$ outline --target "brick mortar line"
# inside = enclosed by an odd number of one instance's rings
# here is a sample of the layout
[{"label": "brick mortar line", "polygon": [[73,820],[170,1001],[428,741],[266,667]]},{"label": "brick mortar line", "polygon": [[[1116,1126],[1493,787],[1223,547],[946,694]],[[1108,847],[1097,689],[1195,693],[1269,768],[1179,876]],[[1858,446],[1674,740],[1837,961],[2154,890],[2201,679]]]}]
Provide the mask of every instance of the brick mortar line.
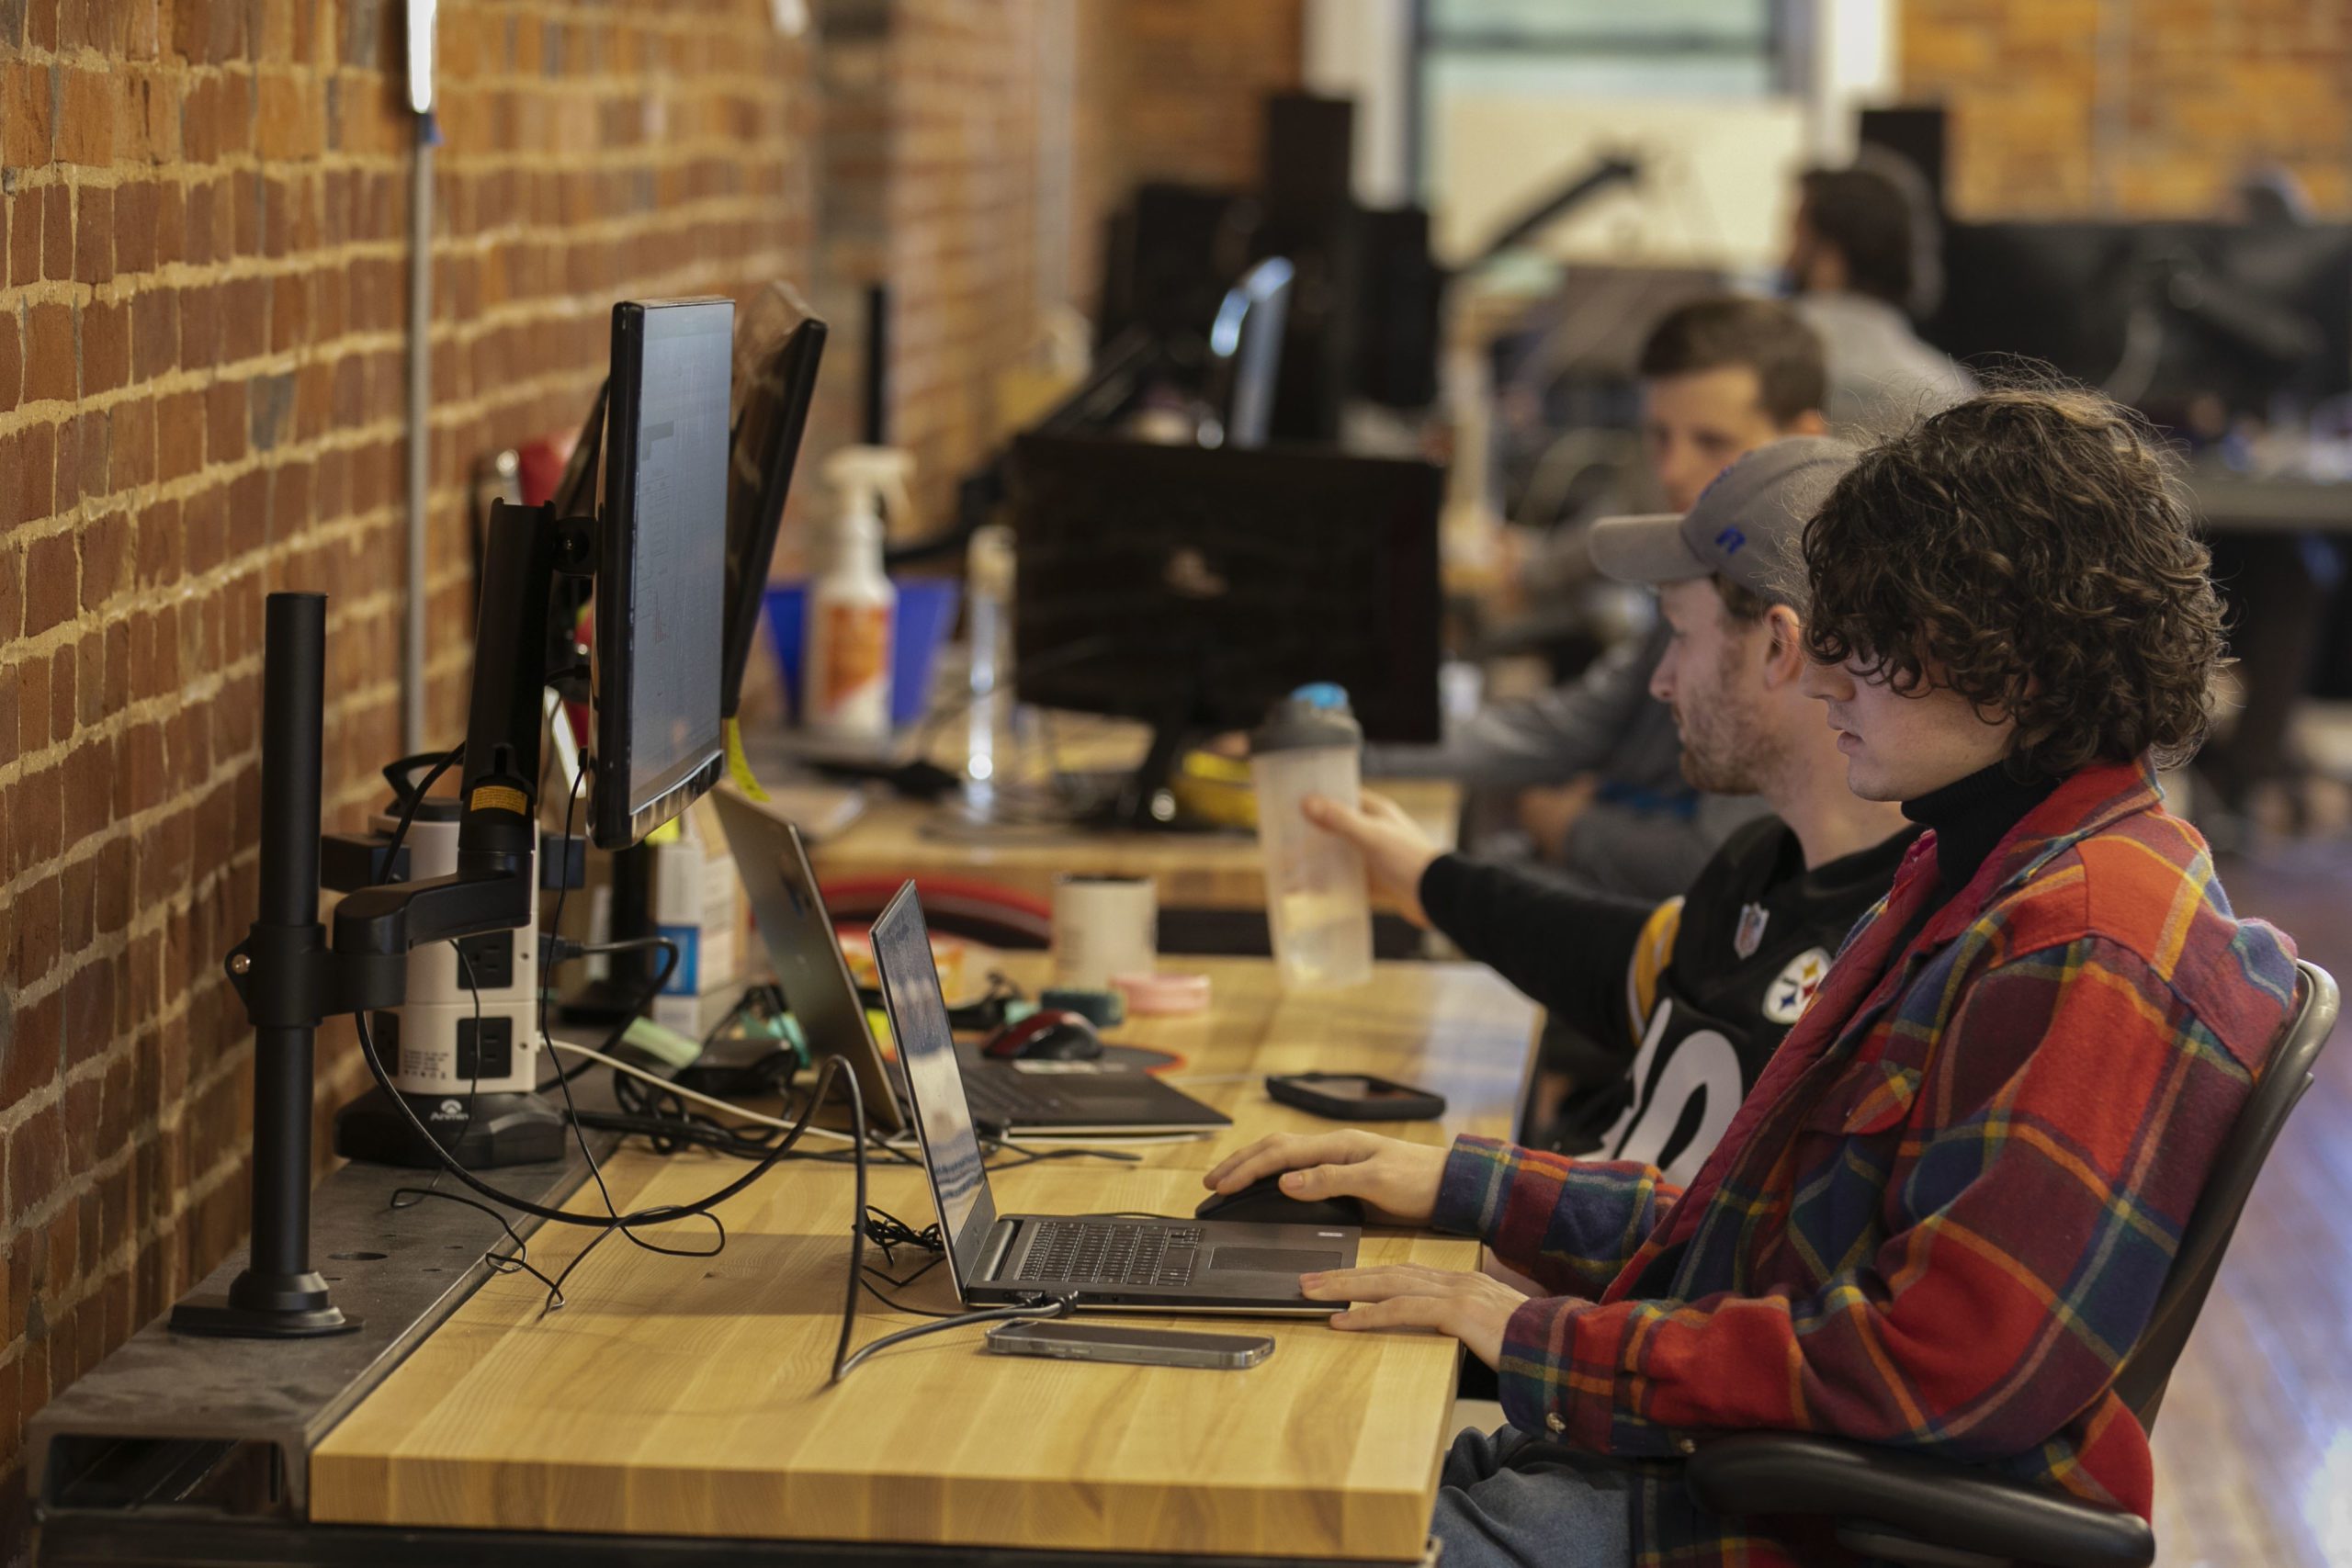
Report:
[{"label": "brick mortar line", "polygon": [[[102,1258],[109,1262],[126,1251],[132,1259],[145,1245],[175,1233],[177,1222],[187,1212],[234,1177],[246,1162],[237,1151],[224,1151],[212,1164],[184,1185],[173,1187],[171,1207],[158,1216],[153,1228],[121,1242]],[[176,1117],[167,1122],[161,1113],[140,1121],[130,1142],[83,1172],[76,1172],[74,1184],[53,1193],[36,1216],[28,1214],[19,1221],[19,1235],[53,1221],[67,1201],[95,1196],[97,1187],[128,1167],[145,1141],[138,1134],[160,1134],[179,1124]],[[227,1050],[198,1079],[191,1077],[183,1104],[215,1088],[222,1077],[243,1066],[253,1050],[250,1037]],[[56,1303],[62,1310],[77,1310],[119,1272],[109,1266],[102,1269],[85,1268],[81,1271],[85,1290]],[[0,1349],[0,1368],[28,1345],[30,1335],[20,1335]]]},{"label": "brick mortar line", "polygon": [[[132,730],[181,711],[192,701],[209,700],[234,680],[261,671],[262,650],[256,648],[208,675],[190,678],[175,691],[142,700],[62,741],[53,741],[0,773],[0,783],[14,783],[62,763],[82,747],[71,743],[77,738],[85,742],[115,740]],[[0,896],[14,897],[48,871],[68,869],[79,857],[74,852],[78,844],[109,843],[130,821],[115,821],[61,851],[57,856],[25,869],[15,879],[0,886]],[[386,605],[390,591],[366,595],[352,613],[381,615],[398,607],[396,600]],[[337,708],[356,703],[360,694],[397,685],[397,681],[374,682],[341,695]],[[209,773],[205,779],[188,782],[184,792],[207,790],[213,781]]]},{"label": "brick mortar line", "polygon": [[[413,254],[403,203],[401,232],[389,236],[351,239],[274,256],[238,253],[209,264],[181,259],[136,272],[116,272],[98,284],[74,278],[40,277],[6,291],[23,307],[59,302],[119,304],[160,288],[182,288],[322,272],[335,264],[367,260],[404,260]],[[768,215],[782,220],[770,203],[756,195],[738,192],[689,197],[674,206],[567,224],[538,222],[492,225],[459,234],[436,231],[430,243],[434,259],[463,259],[509,243],[542,241],[570,244],[605,240],[621,240],[676,227],[681,221]]]},{"label": "brick mortar line", "polygon": [[[354,332],[206,367],[175,367],[159,375],[70,400],[55,398],[22,402],[0,419],[0,434],[39,423],[56,423],[79,412],[99,412],[141,396],[158,398],[207,389],[222,381],[292,372],[322,360],[409,347],[404,328]],[[153,280],[142,288],[47,279],[15,291],[26,307],[63,303],[79,310],[94,304],[126,307],[144,293],[303,275],[329,267],[259,262],[215,270],[185,262],[132,277]],[[507,299],[464,319],[436,316],[428,341],[433,347],[469,346],[493,332],[542,321],[571,319],[610,306],[596,294],[570,291]],[[435,258],[466,259],[464,246],[479,256],[522,240],[579,238],[577,230],[538,228],[435,243]],[[399,259],[409,254],[404,243],[379,255],[377,242],[339,248],[330,257],[349,260]],[[650,218],[611,220],[631,228],[605,235],[621,240],[670,226]],[[708,270],[706,264],[690,264],[646,280],[648,288]],[[786,247],[770,244],[737,265],[775,258]],[[689,218],[695,215],[683,208],[672,211]],[[730,198],[709,198],[710,203],[735,202]]]},{"label": "brick mortar line", "polygon": [[[136,1027],[131,1032],[116,1034],[102,1049],[65,1067],[28,1091],[22,1100],[0,1116],[0,1131],[11,1135],[41,1111],[62,1101],[70,1089],[103,1075],[135,1049]],[[168,1024],[187,1014],[198,993],[227,986],[226,976],[208,968],[187,985],[174,990],[141,1024]],[[158,934],[165,910],[157,910],[153,919],[143,919],[107,939],[114,950],[102,957],[127,956],[137,943]],[[184,1094],[178,1100],[164,1100],[154,1107],[158,1113],[177,1111],[189,1097]],[[218,894],[217,886],[190,890],[192,903],[198,890],[209,896]],[[249,1025],[237,1032],[250,1035]],[[207,884],[223,879],[217,875]]]},{"label": "brick mortar line", "polygon": [[[133,581],[105,606],[78,608],[73,616],[38,633],[12,640],[6,647],[10,655],[44,656],[82,634],[104,628],[138,612],[230,586],[249,570],[261,570],[313,544],[343,540],[371,526],[397,524],[402,516],[402,503],[388,502],[361,512],[344,512],[259,549],[227,556],[214,566],[161,583],[139,584],[133,562]],[[70,513],[40,521],[52,525],[33,535],[31,524],[24,526],[28,545],[76,535],[76,525],[139,508],[130,503],[119,507],[108,506],[90,517]],[[149,497],[148,505],[183,498],[188,491]]]},{"label": "brick mortar line", "polygon": [[[181,157],[159,161],[119,156],[104,164],[55,162],[19,168],[10,196],[53,188],[119,189],[124,184],[156,183],[188,186],[246,175],[291,182],[345,173],[408,176],[413,169],[413,148],[406,145],[390,152],[328,150],[289,157],[271,157],[248,150],[201,162]],[[743,141],[715,130],[688,139],[672,138],[569,151],[570,143],[543,149],[475,149],[452,151],[447,143],[435,148],[436,197],[438,181],[521,171],[533,174],[570,174],[673,168],[713,159],[748,167],[793,166],[793,153],[778,142],[774,159],[746,164]],[[747,103],[770,103],[774,84],[747,85],[737,96]],[[642,101],[644,94],[619,89],[609,101],[625,104]],[[571,96],[568,84],[548,88],[547,97]],[[397,213],[405,226],[409,206],[402,200]]]},{"label": "brick mortar line", "polygon": [[[102,632],[139,612],[166,607],[157,597],[167,595],[172,605],[211,596],[233,585],[247,570],[266,570],[272,558],[280,558],[288,552],[282,548],[257,561],[246,555],[227,559],[200,575],[148,591],[146,598],[122,604],[119,615],[112,609],[83,613],[97,617],[95,626],[77,617],[9,646],[25,658],[45,657],[94,630]],[[178,689],[133,702],[93,726],[81,726],[34,751],[22,753],[0,770],[0,784],[12,782],[69,756],[78,739],[112,738],[129,725],[145,721],[166,703],[184,706],[188,694],[198,686],[217,686],[257,665],[263,650],[256,648],[231,658],[221,669],[185,675]],[[398,510],[388,507],[334,520],[300,536],[302,542],[341,543],[372,525],[398,521]],[[356,595],[335,607],[342,613],[359,615],[398,606],[401,589],[387,586]]]},{"label": "brick mortar line", "polygon": [[[31,1091],[6,1114],[6,1131],[12,1136],[39,1113],[62,1102],[68,1089],[101,1077],[136,1052],[136,1033],[119,1035],[102,1052],[77,1062]],[[251,1049],[252,1032],[249,1026],[218,1054],[212,1066],[189,1077],[181,1095],[161,1100],[134,1121],[133,1147],[140,1141],[136,1133],[166,1131],[182,1123],[187,1108],[202,1089],[211,1089],[220,1061]],[[189,1012],[198,987],[190,985],[166,998],[145,1021],[161,1027],[180,1021]]]}]

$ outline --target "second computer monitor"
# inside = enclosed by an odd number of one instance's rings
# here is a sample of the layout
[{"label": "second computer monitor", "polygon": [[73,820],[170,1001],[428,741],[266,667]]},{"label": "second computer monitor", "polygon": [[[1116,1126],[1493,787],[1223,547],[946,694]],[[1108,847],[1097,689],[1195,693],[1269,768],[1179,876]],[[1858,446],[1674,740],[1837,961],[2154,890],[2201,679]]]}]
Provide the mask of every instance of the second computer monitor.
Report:
[{"label": "second computer monitor", "polygon": [[683,809],[714,783],[723,769],[721,696],[727,569],[727,475],[733,305],[722,300],[623,302],[614,308],[603,513],[599,535],[594,676],[597,765],[591,824],[599,847],[624,848]]},{"label": "second computer monitor", "polygon": [[1424,743],[1439,739],[1439,516],[1443,470],[1421,460],[1365,457],[1314,449],[1211,450],[1097,437],[1030,435],[1016,443],[1009,479],[1018,552],[1016,628],[1020,696],[1044,705],[1138,718],[1165,729],[1210,731],[1254,727],[1278,696],[1312,681],[1343,684],[1368,739]]}]

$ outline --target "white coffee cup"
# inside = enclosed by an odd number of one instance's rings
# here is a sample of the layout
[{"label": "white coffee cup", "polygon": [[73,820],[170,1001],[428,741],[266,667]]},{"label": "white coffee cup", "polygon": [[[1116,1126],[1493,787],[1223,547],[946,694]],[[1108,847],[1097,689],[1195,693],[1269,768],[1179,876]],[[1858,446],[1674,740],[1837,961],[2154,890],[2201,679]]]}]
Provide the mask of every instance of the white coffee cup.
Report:
[{"label": "white coffee cup", "polygon": [[1150,877],[1065,874],[1056,880],[1052,913],[1055,985],[1061,987],[1108,990],[1114,976],[1149,973],[1156,965],[1157,928],[1156,885]]}]

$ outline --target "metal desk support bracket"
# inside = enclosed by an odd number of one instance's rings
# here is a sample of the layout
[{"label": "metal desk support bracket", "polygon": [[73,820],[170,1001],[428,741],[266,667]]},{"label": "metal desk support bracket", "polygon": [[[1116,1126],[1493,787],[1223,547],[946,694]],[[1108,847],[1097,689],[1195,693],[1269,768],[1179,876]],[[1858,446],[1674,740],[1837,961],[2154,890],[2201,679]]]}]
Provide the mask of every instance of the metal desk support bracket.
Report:
[{"label": "metal desk support bracket", "polygon": [[[119,1513],[153,1506],[215,1499],[221,1510],[308,1514],[308,1458],[313,1448],[490,1275],[481,1255],[503,1235],[490,1216],[463,1205],[427,1200],[396,1211],[389,1207],[394,1189],[424,1185],[421,1172],[352,1163],[331,1173],[312,1193],[312,1235],[320,1269],[364,1323],[353,1334],[309,1339],[235,1339],[175,1336],[158,1316],[36,1416],[28,1435],[31,1486],[42,1517],[87,1510]],[[500,1176],[507,1190],[544,1203],[560,1202],[584,1181],[587,1168],[576,1156],[567,1162],[507,1168]],[[242,1247],[190,1293],[219,1295],[246,1263]],[[600,1158],[618,1141],[610,1134],[588,1134]],[[515,1229],[528,1238],[539,1223],[524,1215]]]}]

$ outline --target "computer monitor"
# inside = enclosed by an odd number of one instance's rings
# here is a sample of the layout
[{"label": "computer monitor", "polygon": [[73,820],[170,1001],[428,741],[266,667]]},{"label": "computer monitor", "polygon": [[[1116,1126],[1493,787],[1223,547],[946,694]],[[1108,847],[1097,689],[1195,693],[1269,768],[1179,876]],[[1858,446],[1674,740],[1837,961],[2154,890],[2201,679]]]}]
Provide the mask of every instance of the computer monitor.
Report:
[{"label": "computer monitor", "polygon": [[1212,364],[1212,397],[1219,408],[1224,446],[1256,448],[1266,444],[1280,367],[1294,272],[1287,259],[1272,257],[1256,264],[1228,290],[1211,326],[1208,343]]},{"label": "computer monitor", "polygon": [[1446,279],[1431,251],[1430,212],[1419,206],[1363,211],[1358,219],[1363,257],[1357,300],[1353,387],[1358,395],[1397,410],[1424,410],[1437,399],[1442,300]]},{"label": "computer monitor", "polygon": [[734,425],[729,445],[727,503],[726,596],[720,696],[722,716],[734,717],[763,608],[769,570],[811,403],[829,330],[787,286],[776,282],[757,296],[749,308],[735,346]]},{"label": "computer monitor", "polygon": [[[1430,743],[1439,739],[1439,521],[1443,469],[1421,460],[1359,457],[1317,448],[1243,450],[1156,445],[1105,437],[1028,435],[1015,442],[1008,479],[1017,544],[1016,651],[1024,702],[1141,719],[1157,731],[1149,773],[1165,771],[1184,738],[1255,726],[1277,698],[1308,682],[1342,684],[1369,739]],[[1136,801],[1148,801],[1165,779],[1139,778]]]},{"label": "computer monitor", "polygon": [[2216,397],[2228,412],[2265,412],[2278,394],[2308,403],[2352,389],[2352,226],[2064,221],[1952,225],[1945,234],[1945,299],[1927,335],[1948,352],[1983,367],[2009,355],[2041,360],[2167,423],[2179,418],[2194,400]]},{"label": "computer monitor", "polygon": [[733,304],[729,300],[625,301],[614,307],[603,516],[599,527],[594,671],[596,765],[590,829],[597,846],[615,850],[634,843],[704,793],[723,771],[722,691],[727,572],[727,502]]}]

